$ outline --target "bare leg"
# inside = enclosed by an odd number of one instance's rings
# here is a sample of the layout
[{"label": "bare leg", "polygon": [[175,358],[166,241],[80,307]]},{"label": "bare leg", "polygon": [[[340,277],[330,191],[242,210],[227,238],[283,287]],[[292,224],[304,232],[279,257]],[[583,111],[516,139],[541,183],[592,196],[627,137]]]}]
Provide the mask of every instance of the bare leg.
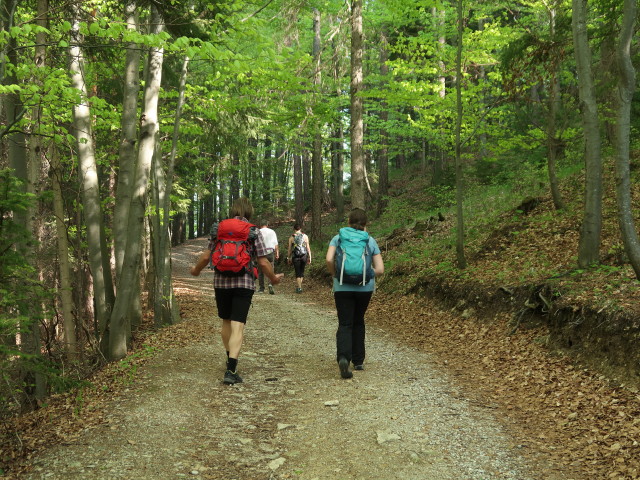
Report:
[{"label": "bare leg", "polygon": [[243,340],[243,335],[245,324],[240,322],[234,321],[229,321],[230,327],[230,335],[228,339],[228,345],[229,357],[237,359],[239,355]]},{"label": "bare leg", "polygon": [[230,320],[226,320],[222,320],[221,334],[223,345],[226,351],[229,352],[229,341],[231,334],[231,322]]}]

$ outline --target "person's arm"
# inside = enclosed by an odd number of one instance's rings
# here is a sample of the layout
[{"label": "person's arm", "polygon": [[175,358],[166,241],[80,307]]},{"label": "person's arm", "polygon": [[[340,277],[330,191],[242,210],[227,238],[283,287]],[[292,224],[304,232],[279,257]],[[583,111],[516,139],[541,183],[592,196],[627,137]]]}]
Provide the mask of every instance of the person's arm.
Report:
[{"label": "person's arm", "polygon": [[264,275],[269,278],[272,285],[278,285],[285,274],[275,274],[271,262],[264,256],[258,256],[257,259],[258,265],[261,269]]},{"label": "person's arm", "polygon": [[211,250],[207,250],[202,252],[195,265],[191,268],[190,273],[194,276],[199,276],[200,272],[209,264],[211,256]]},{"label": "person's arm", "polygon": [[373,256],[372,261],[372,267],[376,276],[380,276],[384,274],[384,265],[383,260],[381,254],[377,254]]},{"label": "person's arm", "polygon": [[310,244],[308,238],[308,237],[305,233],[305,238],[306,246],[308,254],[307,263],[311,264],[311,253]]},{"label": "person's arm", "polygon": [[279,254],[279,245],[276,236],[275,253],[275,259],[278,260],[280,255]]},{"label": "person's arm", "polygon": [[327,269],[332,277],[336,276],[335,275],[335,265],[334,261],[336,249],[336,247],[331,245],[328,248],[326,255],[326,263]]}]

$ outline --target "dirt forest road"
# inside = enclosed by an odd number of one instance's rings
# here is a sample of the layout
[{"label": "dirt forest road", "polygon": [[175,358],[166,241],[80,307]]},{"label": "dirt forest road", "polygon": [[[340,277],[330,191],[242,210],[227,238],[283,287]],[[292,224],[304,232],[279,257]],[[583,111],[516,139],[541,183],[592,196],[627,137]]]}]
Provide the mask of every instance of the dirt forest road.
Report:
[{"label": "dirt forest road", "polygon": [[206,242],[201,238],[174,249],[174,277],[184,319],[176,328],[176,341],[165,345],[135,372],[134,381],[106,409],[105,423],[82,432],[76,439],[46,451],[33,460],[29,479],[177,479],[256,480],[279,479],[320,480],[419,480],[565,479],[541,472],[522,454],[526,448],[511,439],[490,407],[468,399],[452,379],[434,363],[428,354],[397,344],[392,333],[368,328],[366,370],[355,372],[352,380],[341,380],[335,360],[335,311],[315,301],[318,293],[311,290],[295,295],[294,278],[286,278],[274,295],[256,293],[247,326],[245,342],[238,367],[245,383],[229,386],[222,384],[225,356],[221,346],[209,271],[194,279],[187,271]]}]

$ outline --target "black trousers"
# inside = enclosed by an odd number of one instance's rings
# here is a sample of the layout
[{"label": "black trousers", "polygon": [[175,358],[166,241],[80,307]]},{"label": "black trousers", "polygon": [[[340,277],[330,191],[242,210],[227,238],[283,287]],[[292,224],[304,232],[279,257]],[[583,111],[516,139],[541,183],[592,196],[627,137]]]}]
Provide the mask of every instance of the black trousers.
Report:
[{"label": "black trousers", "polygon": [[337,360],[344,357],[355,365],[363,364],[365,357],[365,328],[364,317],[370,301],[373,292],[348,291],[346,292],[334,292],[334,298],[338,316],[339,326],[336,334],[337,354]]}]

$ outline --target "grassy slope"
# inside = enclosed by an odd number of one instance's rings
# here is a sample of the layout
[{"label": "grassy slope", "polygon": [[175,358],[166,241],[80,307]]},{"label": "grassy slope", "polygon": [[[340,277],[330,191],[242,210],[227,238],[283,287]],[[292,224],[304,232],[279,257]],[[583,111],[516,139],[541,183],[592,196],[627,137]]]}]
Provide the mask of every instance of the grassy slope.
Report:
[{"label": "grassy slope", "polygon": [[[434,296],[452,306],[482,312],[506,311],[513,315],[512,328],[533,323],[545,323],[550,330],[548,339],[554,347],[568,351],[612,377],[636,387],[640,384],[640,284],[625,261],[616,215],[614,175],[612,166],[606,164],[601,265],[587,271],[577,269],[577,253],[582,210],[583,180],[580,172],[569,172],[562,180],[562,194],[568,208],[555,212],[550,194],[540,179],[526,179],[512,185],[470,188],[465,201],[465,253],[468,265],[464,271],[456,268],[455,229],[455,208],[451,200],[453,193],[435,196],[424,175],[417,169],[406,171],[392,183],[390,206],[381,217],[372,222],[371,230],[383,250],[387,272],[379,287],[386,293]],[[525,198],[535,198],[538,204],[527,214],[518,208]],[[640,189],[635,183],[634,199],[640,198]],[[312,270],[323,270],[322,262],[316,262]],[[327,230],[335,231],[335,225],[328,226]]]}]

